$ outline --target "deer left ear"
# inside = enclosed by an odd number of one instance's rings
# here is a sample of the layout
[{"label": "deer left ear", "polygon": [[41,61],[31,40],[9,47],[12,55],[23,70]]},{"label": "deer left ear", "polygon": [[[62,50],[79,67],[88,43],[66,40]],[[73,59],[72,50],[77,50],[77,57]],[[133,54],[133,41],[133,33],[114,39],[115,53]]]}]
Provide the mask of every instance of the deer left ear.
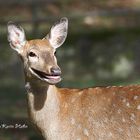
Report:
[{"label": "deer left ear", "polygon": [[26,42],[25,35],[23,28],[14,24],[13,22],[9,22],[7,26],[8,32],[8,40],[10,44],[11,48],[12,48],[18,52],[20,53],[21,48],[25,45]]},{"label": "deer left ear", "polygon": [[66,18],[61,18],[60,21],[53,26],[52,27],[49,34],[46,36],[46,39],[48,39],[52,47],[56,49],[57,48],[61,46],[64,42],[67,36],[68,26],[68,19]]}]

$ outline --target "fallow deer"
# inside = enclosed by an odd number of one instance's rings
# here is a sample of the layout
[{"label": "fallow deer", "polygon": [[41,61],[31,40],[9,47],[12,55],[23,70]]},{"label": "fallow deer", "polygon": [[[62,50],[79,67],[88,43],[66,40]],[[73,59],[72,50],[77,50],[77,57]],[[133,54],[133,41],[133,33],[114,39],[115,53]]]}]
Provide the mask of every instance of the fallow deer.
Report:
[{"label": "fallow deer", "polygon": [[26,39],[24,31],[22,27],[18,26],[11,22],[8,23],[8,40],[12,48],[17,51],[23,63],[25,76],[28,103],[29,117],[31,121],[44,138],[46,140],[140,140],[140,85],[124,86],[97,87],[82,89],[58,88],[54,85],[61,81],[61,70],[57,64],[57,60],[55,54],[56,49],[62,45],[66,38],[67,34],[68,26],[68,22],[67,18],[63,18],[52,27],[49,33],[45,38],[41,39],[36,39],[28,41]]}]

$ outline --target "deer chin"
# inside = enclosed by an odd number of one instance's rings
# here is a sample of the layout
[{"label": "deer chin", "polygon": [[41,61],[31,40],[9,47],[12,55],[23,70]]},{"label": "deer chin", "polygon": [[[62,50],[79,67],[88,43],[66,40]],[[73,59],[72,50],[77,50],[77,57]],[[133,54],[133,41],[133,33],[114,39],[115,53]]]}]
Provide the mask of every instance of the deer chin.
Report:
[{"label": "deer chin", "polygon": [[42,72],[33,68],[29,68],[29,69],[31,73],[32,74],[36,77],[40,79],[42,81],[46,82],[50,84],[56,84],[61,81],[61,76],[59,75],[51,75],[44,72]]}]

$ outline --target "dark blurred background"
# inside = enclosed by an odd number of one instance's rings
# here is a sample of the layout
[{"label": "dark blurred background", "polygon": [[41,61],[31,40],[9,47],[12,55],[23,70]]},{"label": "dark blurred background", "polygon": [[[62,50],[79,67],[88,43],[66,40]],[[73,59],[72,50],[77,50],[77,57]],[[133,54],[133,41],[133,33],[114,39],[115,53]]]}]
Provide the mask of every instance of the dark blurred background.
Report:
[{"label": "dark blurred background", "polygon": [[[42,139],[32,128],[28,121],[26,106],[26,92],[24,89],[24,77],[21,62],[17,55],[9,46],[7,39],[7,35],[6,26],[8,21],[14,21],[22,25],[26,32],[27,39],[42,38],[47,34],[52,24],[62,17],[68,17],[69,21],[69,31],[68,36],[63,46],[58,49],[57,53],[58,61],[63,73],[63,81],[57,86],[64,87],[74,87],[81,88],[94,86],[139,84],[140,82],[140,0],[87,0],[83,1],[79,0],[9,0],[0,0],[0,140],[40,140]],[[8,127],[14,124],[28,125],[28,128],[17,129],[7,128],[1,128],[4,123]]]}]

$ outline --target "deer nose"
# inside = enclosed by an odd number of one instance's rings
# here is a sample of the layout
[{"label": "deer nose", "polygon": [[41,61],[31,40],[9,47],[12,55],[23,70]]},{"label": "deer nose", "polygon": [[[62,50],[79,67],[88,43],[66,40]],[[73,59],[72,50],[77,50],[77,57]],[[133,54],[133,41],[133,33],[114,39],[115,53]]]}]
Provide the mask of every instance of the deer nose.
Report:
[{"label": "deer nose", "polygon": [[51,70],[50,70],[52,75],[56,76],[60,76],[61,75],[61,71],[59,67],[52,67]]}]

